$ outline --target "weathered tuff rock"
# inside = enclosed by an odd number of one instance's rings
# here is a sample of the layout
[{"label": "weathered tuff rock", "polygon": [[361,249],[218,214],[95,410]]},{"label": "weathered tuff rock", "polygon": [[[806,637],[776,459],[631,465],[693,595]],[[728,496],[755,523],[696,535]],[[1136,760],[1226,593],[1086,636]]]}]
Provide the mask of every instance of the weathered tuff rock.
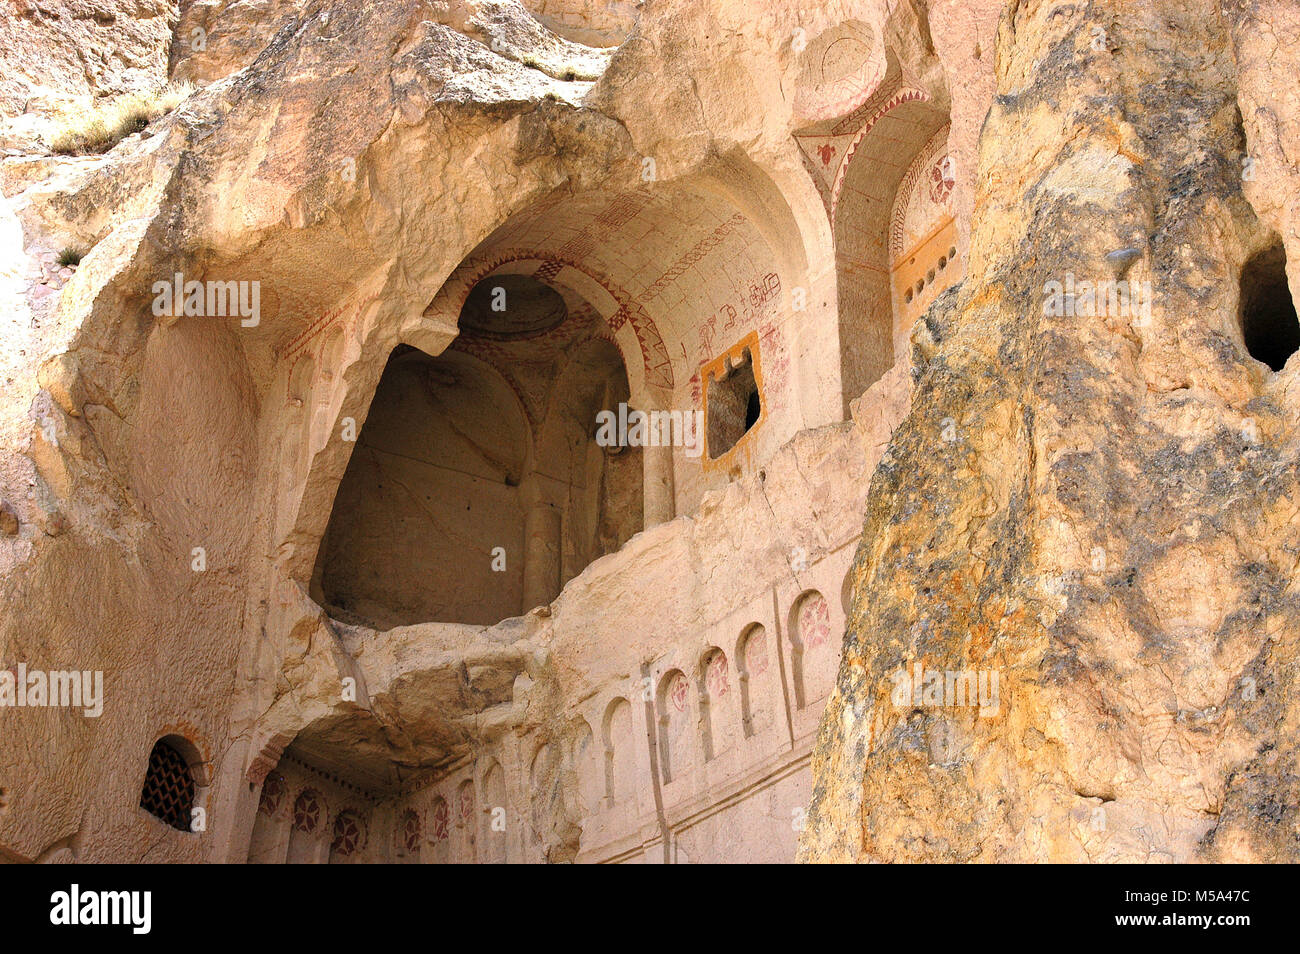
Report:
[{"label": "weathered tuff rock", "polygon": [[103,95],[147,87],[157,79],[166,62],[176,15],[175,4],[166,0],[133,0],[127,4],[108,0],[10,0],[0,21],[0,116],[8,117],[47,108],[64,98],[79,95]]},{"label": "weathered tuff rock", "polygon": [[[1296,743],[1297,535],[1296,361],[1277,376],[1246,356],[1237,337],[1241,266],[1277,234],[1285,244],[1292,287],[1299,278],[1300,236],[1291,222],[1295,141],[1276,77],[1296,51],[1297,11],[1270,3],[1021,4],[1011,4],[999,29],[998,93],[981,137],[981,170],[966,281],[952,310],[930,321],[912,407],[873,477],[843,667],[818,740],[815,792],[800,857],[808,860],[973,861],[1296,860]],[[1106,254],[1130,246],[1142,252],[1128,275],[1155,290],[1150,319],[1045,316],[1043,283],[1067,273],[1107,278]],[[892,704],[890,673],[919,659],[938,670],[993,669],[1001,676],[997,715]],[[944,418],[956,422],[956,440],[942,440]]]},{"label": "weathered tuff rock", "polygon": [[[104,672],[103,714],[0,708],[0,855],[13,860],[785,861],[804,860],[1294,859],[1295,469],[1298,359],[1274,372],[1251,356],[1241,318],[1253,262],[1296,270],[1295,94],[1279,79],[1298,58],[1296,15],[1282,3],[842,2],[395,2],[196,0],[171,8],[121,2],[54,17],[35,5],[0,30],[22,31],[0,174],[0,290],[8,346],[0,356],[0,497],[12,504],[15,533],[0,536],[0,664]],[[188,78],[196,94],[101,157],[49,156],[36,78],[62,103]],[[707,450],[595,444],[594,412],[618,404],[704,413]],[[914,665],[997,673],[997,712],[894,701],[892,674]],[[1067,277],[1151,283],[1151,314],[1044,315],[1044,285]],[[157,313],[154,283],[185,279],[258,284],[257,320]],[[139,805],[159,740],[186,762],[208,829],[181,832]],[[119,51],[82,75],[64,64],[70,37]],[[503,318],[474,303],[499,284],[530,305]],[[74,270],[55,261],[66,246],[87,252]]]}]

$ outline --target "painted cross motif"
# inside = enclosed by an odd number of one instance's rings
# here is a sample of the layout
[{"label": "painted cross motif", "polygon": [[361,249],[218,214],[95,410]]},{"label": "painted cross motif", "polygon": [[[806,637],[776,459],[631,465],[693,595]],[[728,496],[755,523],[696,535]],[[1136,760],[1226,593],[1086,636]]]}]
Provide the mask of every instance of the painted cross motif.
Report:
[{"label": "painted cross motif", "polygon": [[419,851],[421,836],[421,827],[420,818],[417,812],[411,809],[407,809],[403,816],[402,836],[404,846],[408,852],[415,853]]},{"label": "painted cross motif", "polygon": [[799,617],[799,632],[806,648],[813,649],[825,644],[830,638],[829,606],[820,594],[814,594],[804,600],[800,608]]},{"label": "painted cross motif", "polygon": [[274,815],[278,809],[285,793],[285,787],[282,779],[278,776],[269,776],[263,785],[258,808],[259,813],[266,815]]},{"label": "painted cross motif", "polygon": [[950,156],[944,155],[932,167],[929,174],[929,193],[931,201],[937,204],[944,204],[949,200],[955,181],[955,177],[953,169],[953,161]]},{"label": "painted cross motif", "polygon": [[335,821],[331,850],[342,856],[352,855],[361,845],[363,834],[363,827],[360,819],[353,811],[344,811],[338,815]]},{"label": "painted cross motif", "polygon": [[669,690],[669,697],[675,709],[679,712],[684,712],[686,708],[688,693],[688,685],[684,676],[680,673],[678,673],[671,684]]},{"label": "painted cross motif", "polygon": [[293,812],[293,828],[299,832],[308,833],[314,832],[320,820],[321,808],[319,797],[314,791],[308,789],[301,792],[295,802]]},{"label": "painted cross motif", "polygon": [[434,800],[431,813],[432,819],[432,837],[438,841],[444,841],[448,838],[450,821],[448,804],[443,798],[439,797]]},{"label": "painted cross motif", "polygon": [[764,629],[758,628],[750,635],[745,644],[745,652],[746,670],[753,677],[761,676],[768,669],[768,663],[766,641],[766,633]]},{"label": "painted cross motif", "polygon": [[727,661],[725,655],[720,651],[714,653],[708,663],[706,674],[706,683],[710,697],[714,698],[726,695],[728,691],[728,680]]}]

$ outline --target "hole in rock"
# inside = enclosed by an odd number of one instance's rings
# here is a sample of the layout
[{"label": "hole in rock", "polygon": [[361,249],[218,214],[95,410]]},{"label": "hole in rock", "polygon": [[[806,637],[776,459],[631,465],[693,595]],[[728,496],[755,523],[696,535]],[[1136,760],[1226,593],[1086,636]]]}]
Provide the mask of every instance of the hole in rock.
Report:
[{"label": "hole in rock", "polygon": [[1280,371],[1300,345],[1300,324],[1286,277],[1286,255],[1282,242],[1278,241],[1251,257],[1243,268],[1241,282],[1240,318],[1244,341],[1251,356],[1268,365],[1273,371]]},{"label": "hole in rock", "polygon": [[141,807],[170,826],[182,831],[190,831],[196,786],[192,773],[186,759],[177,748],[165,738],[155,744],[150,754],[148,767],[139,803]]},{"label": "hole in rock", "polygon": [[761,400],[754,374],[752,356],[746,348],[741,364],[730,369],[725,378],[712,378],[708,389],[707,428],[707,440],[710,459],[717,459],[736,445],[739,441],[758,421],[761,415]]},{"label": "hole in rock", "polygon": [[597,414],[629,400],[629,385],[618,346],[596,336],[598,316],[581,298],[570,300],[530,276],[504,274],[485,277],[470,293],[460,314],[461,335],[436,358],[406,345],[395,348],[383,372],[338,490],[313,577],[312,594],[335,618],[380,629],[422,622],[493,624],[554,600],[562,586],[595,558],[618,549],[641,527],[642,463],[638,447],[614,455],[596,441]]}]

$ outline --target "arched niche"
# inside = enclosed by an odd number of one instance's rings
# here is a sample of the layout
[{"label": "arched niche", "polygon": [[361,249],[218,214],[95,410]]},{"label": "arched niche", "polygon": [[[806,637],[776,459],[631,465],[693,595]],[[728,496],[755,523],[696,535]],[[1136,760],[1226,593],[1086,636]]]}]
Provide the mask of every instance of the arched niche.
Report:
[{"label": "arched niche", "polygon": [[363,860],[369,837],[369,822],[363,813],[353,808],[347,808],[337,813],[332,820],[328,863],[335,864],[356,863]]},{"label": "arched niche", "polygon": [[293,804],[288,784],[278,769],[273,769],[263,782],[251,837],[248,858],[248,863],[281,863],[286,861]]},{"label": "arched niche", "polygon": [[[905,285],[923,278],[939,257],[938,244],[955,245],[950,198],[955,171],[947,157],[943,132],[948,117],[934,106],[929,92],[909,86],[901,77],[863,128],[853,154],[846,161],[841,192],[834,210],[841,331],[841,373],[846,403],[858,397],[902,356],[911,325],[934,298],[933,278],[911,301],[904,301]],[[940,178],[937,184],[929,180],[936,171]]]},{"label": "arched niche", "polygon": [[602,735],[604,758],[605,794],[606,806],[610,808],[626,806],[635,802],[636,787],[635,770],[634,733],[631,706],[625,698],[617,697],[608,704],[603,720]]},{"label": "arched niche", "polygon": [[[823,196],[831,219],[835,248],[841,398],[844,409],[890,369],[905,350],[908,331],[916,315],[896,307],[893,272],[902,260],[904,268],[930,270],[930,244],[948,240],[934,236],[952,222],[950,197],[955,176],[950,160],[939,188],[946,206],[937,220],[916,202],[930,193],[912,189],[918,175],[929,175],[931,152],[946,142],[949,102],[941,65],[925,45],[906,43],[904,52],[891,46],[890,26],[847,20],[820,33],[801,54],[801,72],[796,94],[797,112],[811,121],[794,134],[808,169]],[[916,218],[923,218],[921,234],[900,250],[890,246],[900,214],[910,228]]]},{"label": "arched niche", "polygon": [[736,653],[741,699],[743,735],[747,738],[760,734],[774,723],[776,694],[780,691],[777,682],[778,673],[774,656],[775,649],[764,626],[756,623],[745,629],[738,640]]},{"label": "arched niche", "polygon": [[450,351],[435,358],[403,345],[391,354],[337,492],[313,580],[313,595],[337,617],[383,628],[426,621],[491,624],[521,611],[524,506],[519,489],[531,451],[531,430],[517,395],[491,365],[463,352]]},{"label": "arched niche", "polygon": [[451,806],[446,798],[441,794],[435,794],[429,804],[427,841],[432,851],[432,858],[435,863],[447,863],[451,861],[453,823]]},{"label": "arched niche", "polygon": [[478,821],[477,802],[473,780],[466,779],[457,786],[455,805],[454,860],[458,863],[477,863],[478,859],[477,831]]},{"label": "arched niche", "polygon": [[491,761],[483,775],[482,788],[484,803],[485,832],[483,836],[485,840],[484,862],[492,864],[503,864],[507,861],[508,851],[507,841],[510,824],[504,771],[497,761]]},{"label": "arched niche", "polygon": [[290,820],[290,833],[286,861],[291,864],[320,863],[326,860],[330,841],[328,828],[329,820],[329,808],[324,797],[316,788],[308,786],[298,791],[292,804]]},{"label": "arched niche", "polygon": [[690,681],[680,669],[674,669],[665,674],[660,681],[657,693],[658,730],[658,743],[661,773],[665,784],[669,784],[684,775],[690,763],[691,744],[692,712]]},{"label": "arched niche", "polygon": [[839,662],[839,640],[833,628],[830,606],[825,597],[818,590],[807,590],[798,597],[791,608],[788,625],[791,641],[792,680],[794,685],[796,709],[804,709],[826,696],[832,687]]},{"label": "arched niche", "polygon": [[458,304],[460,335],[436,358],[406,345],[395,349],[383,373],[339,487],[313,579],[313,595],[337,617],[381,628],[426,621],[492,624],[554,600],[563,585],[596,558],[619,548],[641,527],[643,471],[639,447],[602,446],[597,439],[598,415],[627,406],[631,392],[621,352],[594,307],[570,288],[545,282],[511,263],[481,276]]},{"label": "arched niche", "polygon": [[730,718],[732,684],[729,660],[723,650],[717,647],[709,647],[701,656],[698,667],[698,698],[701,745],[704,761],[710,761],[728,749],[734,738],[734,727]]}]

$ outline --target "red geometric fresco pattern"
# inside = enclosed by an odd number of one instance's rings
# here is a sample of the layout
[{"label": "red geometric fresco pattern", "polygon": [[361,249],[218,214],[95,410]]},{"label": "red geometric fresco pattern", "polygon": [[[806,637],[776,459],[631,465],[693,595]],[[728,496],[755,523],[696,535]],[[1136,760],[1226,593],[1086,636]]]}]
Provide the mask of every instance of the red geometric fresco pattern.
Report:
[{"label": "red geometric fresco pattern", "polygon": [[727,694],[729,688],[728,679],[727,661],[726,657],[721,651],[717,651],[710,657],[706,671],[706,685],[711,698],[720,697]]},{"label": "red geometric fresco pattern", "polygon": [[433,803],[431,813],[431,837],[437,841],[444,841],[449,837],[450,819],[450,813],[448,803],[441,797],[436,797]]},{"label": "red geometric fresco pattern", "polygon": [[799,635],[807,649],[814,649],[826,643],[830,636],[829,607],[824,597],[818,593],[814,593],[804,599],[800,606],[798,620],[798,629]]},{"label": "red geometric fresco pattern", "polygon": [[689,688],[687,680],[683,674],[677,672],[669,689],[669,697],[675,709],[679,712],[684,712],[687,706]]},{"label": "red geometric fresco pattern", "polygon": [[717,247],[737,228],[746,221],[742,213],[736,213],[715,228],[710,234],[701,239],[643,291],[638,297],[638,301],[645,302],[653,299]]},{"label": "red geometric fresco pattern", "polygon": [[418,853],[422,835],[422,826],[419,814],[414,809],[408,809],[403,813],[400,834],[405,850],[410,853]]},{"label": "red geometric fresco pattern", "polygon": [[673,386],[673,370],[666,346],[657,327],[640,303],[631,299],[624,290],[614,285],[602,275],[585,267],[577,260],[521,249],[506,249],[484,261],[473,263],[472,270],[463,271],[469,263],[461,266],[456,277],[463,289],[457,308],[458,313],[470,291],[484,278],[506,264],[518,261],[540,260],[545,265],[573,268],[597,283],[620,305],[619,311],[609,321],[612,330],[617,330],[624,323],[630,323],[640,346],[647,385],[670,392]]},{"label": "red geometric fresco pattern", "polygon": [[265,780],[259,801],[258,812],[269,816],[275,814],[282,802],[286,793],[286,788],[282,776],[270,775]]},{"label": "red geometric fresco pattern", "polygon": [[293,829],[302,833],[313,833],[317,828],[321,819],[322,809],[322,799],[318,793],[310,789],[304,789],[294,802],[292,824]]},{"label": "red geometric fresco pattern", "polygon": [[930,197],[934,203],[939,204],[947,201],[955,184],[955,179],[953,175],[951,159],[946,155],[934,163],[931,169],[929,177]]},{"label": "red geometric fresco pattern", "polygon": [[937,175],[946,188],[943,197],[945,201],[951,197],[952,186],[956,183],[951,179],[951,164],[944,168],[949,128],[945,124],[923,147],[900,183],[896,195],[903,198],[896,202],[891,221],[889,235],[889,251],[892,258],[897,259],[904,253],[904,235],[906,208],[909,203],[905,200],[919,184],[920,178],[928,169],[933,183],[933,177]]},{"label": "red geometric fresco pattern", "polygon": [[336,817],[333,828],[333,837],[331,845],[331,851],[343,857],[349,856],[361,848],[364,844],[365,829],[363,821],[355,811],[345,810]]},{"label": "red geometric fresco pattern", "polygon": [[919,89],[903,88],[894,92],[854,137],[844,157],[831,190],[832,221],[836,218],[839,198],[843,188],[846,175],[856,151],[872,128],[891,111],[907,102],[918,101],[924,102],[931,100],[929,94]]}]

